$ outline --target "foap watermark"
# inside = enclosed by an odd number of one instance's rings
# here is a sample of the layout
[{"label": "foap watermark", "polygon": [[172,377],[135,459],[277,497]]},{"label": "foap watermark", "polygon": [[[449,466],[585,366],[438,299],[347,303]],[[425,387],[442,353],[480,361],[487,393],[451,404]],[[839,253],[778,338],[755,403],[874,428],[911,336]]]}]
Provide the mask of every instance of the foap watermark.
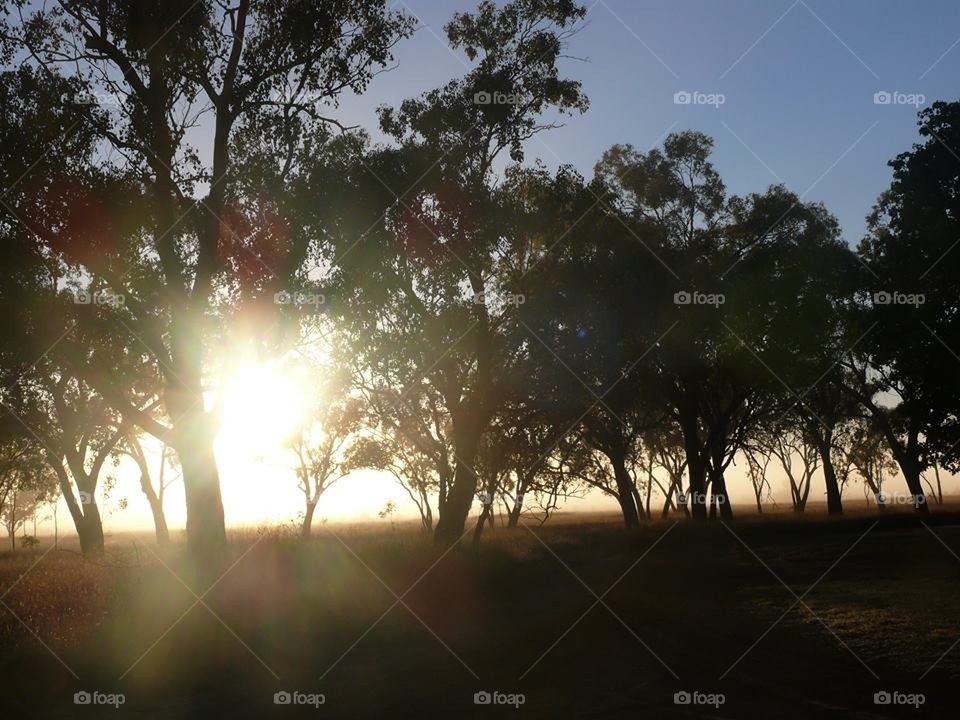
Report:
[{"label": "foap watermark", "polygon": [[273,699],[274,705],[283,705],[310,706],[318,709],[320,705],[325,704],[326,699],[324,693],[307,693],[295,690],[291,691],[282,690],[274,693]]},{"label": "foap watermark", "polygon": [[917,495],[908,493],[880,491],[878,499],[885,505],[892,505],[896,506],[901,505],[917,507],[926,504],[926,497],[922,494]]},{"label": "foap watermark", "polygon": [[326,298],[323,294],[315,293],[293,292],[281,291],[274,294],[274,303],[280,305],[290,305],[302,310],[312,310],[314,312],[319,312],[320,308],[326,304]]},{"label": "foap watermark", "polygon": [[873,294],[873,303],[875,306],[896,305],[904,305],[918,307],[925,304],[925,295],[921,293],[909,293],[880,291]]},{"label": "foap watermark", "polygon": [[673,299],[675,305],[708,305],[718,307],[725,303],[725,295],[718,293],[705,293],[694,291],[679,291],[674,294]]},{"label": "foap watermark", "polygon": [[95,690],[91,691],[82,690],[75,693],[73,697],[73,701],[75,705],[86,705],[111,706],[116,709],[125,703],[125,695],[122,693],[107,693]]},{"label": "foap watermark", "polygon": [[492,705],[511,706],[517,709],[525,703],[525,695],[522,693],[506,693],[498,691],[479,691],[473,694],[474,705]]},{"label": "foap watermark", "polygon": [[497,91],[492,92],[486,91],[477,91],[473,97],[473,102],[478,105],[520,105],[525,101],[526,97],[519,93],[508,93]]},{"label": "foap watermark", "polygon": [[490,300],[497,298],[505,305],[510,306],[519,306],[524,304],[526,300],[525,295],[518,293],[507,293],[496,296],[487,293],[479,292],[471,295],[471,301],[473,304],[484,305]]},{"label": "foap watermark", "polygon": [[725,695],[722,693],[707,693],[699,691],[690,691],[682,690],[674,693],[673,700],[675,705],[685,705],[708,706],[718,708],[725,703]]},{"label": "foap watermark", "polygon": [[73,293],[73,298],[74,304],[83,305],[103,305],[115,308],[123,306],[125,301],[125,296],[105,289],[94,292],[84,291],[78,291]]},{"label": "foap watermark", "polygon": [[897,91],[877,91],[872,98],[875,105],[894,106],[909,106],[918,108],[926,104],[926,96],[920,93],[908,93]]},{"label": "foap watermark", "polygon": [[925,695],[922,693],[907,693],[899,691],[879,691],[874,694],[873,699],[875,705],[883,705],[908,706],[916,709],[925,704]]},{"label": "foap watermark", "polygon": [[685,505],[689,502],[696,505],[706,505],[710,499],[708,494],[704,492],[689,491],[678,493],[677,500],[680,505]]},{"label": "foap watermark", "polygon": [[707,93],[699,91],[684,91],[675,92],[673,96],[673,101],[675,105],[690,105],[711,106],[717,109],[726,103],[726,98],[724,94],[720,93]]},{"label": "foap watermark", "polygon": [[61,96],[61,102],[68,105],[95,105],[104,108],[108,108],[115,109],[121,107],[123,100],[121,96],[117,94],[100,91],[81,91],[74,93],[66,93]]}]

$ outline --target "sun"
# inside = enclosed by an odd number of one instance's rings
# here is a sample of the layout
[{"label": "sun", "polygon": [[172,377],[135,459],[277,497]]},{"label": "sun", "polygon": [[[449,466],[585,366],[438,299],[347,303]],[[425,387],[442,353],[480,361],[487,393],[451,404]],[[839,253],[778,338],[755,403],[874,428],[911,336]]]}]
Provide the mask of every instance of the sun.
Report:
[{"label": "sun", "polygon": [[217,441],[220,450],[234,457],[254,457],[282,450],[284,442],[296,429],[303,419],[305,408],[305,390],[296,379],[269,365],[250,365],[241,366],[229,378],[224,388],[222,421]]}]

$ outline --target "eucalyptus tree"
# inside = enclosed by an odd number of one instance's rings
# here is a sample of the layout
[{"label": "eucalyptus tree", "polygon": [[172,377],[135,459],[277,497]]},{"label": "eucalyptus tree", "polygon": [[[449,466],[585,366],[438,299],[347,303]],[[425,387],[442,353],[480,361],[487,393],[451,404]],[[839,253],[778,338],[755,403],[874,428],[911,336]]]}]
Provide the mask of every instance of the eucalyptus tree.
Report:
[{"label": "eucalyptus tree", "polygon": [[[400,145],[367,152],[358,140],[358,160],[341,169],[355,186],[350,212],[342,216],[338,234],[324,233],[330,271],[330,293],[335,297],[340,320],[360,342],[357,352],[377,374],[399,379],[398,389],[427,382],[439,396],[450,419],[455,469],[449,492],[441,496],[435,534],[439,542],[453,542],[464,534],[465,521],[476,496],[478,479],[473,467],[482,436],[509,389],[510,370],[523,350],[514,315],[525,296],[526,273],[546,249],[546,238],[561,236],[564,222],[554,210],[567,199],[559,189],[572,184],[569,172],[553,180],[543,171],[515,169],[504,172],[501,186],[495,185],[498,160],[522,161],[524,141],[553,125],[540,119],[546,111],[577,112],[587,107],[578,82],[560,77],[557,65],[570,30],[585,10],[568,0],[521,0],[500,6],[483,1],[475,14],[457,14],[445,28],[451,48],[462,51],[473,64],[465,76],[380,114],[382,129]],[[312,199],[323,207],[325,197]]]},{"label": "eucalyptus tree", "polygon": [[[517,350],[506,343],[506,328],[523,294],[520,283],[537,249],[534,239],[559,224],[539,213],[543,226],[531,222],[533,212],[525,208],[518,214],[497,212],[498,198],[504,191],[494,187],[496,164],[503,156],[520,163],[526,140],[554,125],[541,119],[546,111],[577,112],[587,107],[578,82],[560,77],[557,65],[573,26],[586,12],[571,0],[517,0],[501,6],[484,0],[474,13],[457,13],[445,27],[451,49],[462,50],[472,65],[465,76],[393,108],[381,109],[381,128],[402,145],[368,168],[390,191],[388,220],[393,253],[370,252],[365,242],[347,256],[348,264],[340,270],[354,288],[370,281],[356,277],[357,258],[379,257],[375,276],[387,282],[376,291],[391,294],[379,315],[406,323],[399,328],[408,342],[421,343],[427,335],[429,352],[400,352],[412,371],[429,379],[443,398],[451,419],[456,463],[453,482],[439,509],[436,536],[440,542],[452,542],[463,536],[465,521],[476,495],[478,479],[473,467],[482,437],[505,394],[502,380]],[[536,183],[517,170],[503,182],[511,191],[531,194]],[[403,348],[396,335],[383,330],[385,322],[377,323],[382,338]],[[394,165],[402,157],[406,172],[392,173],[382,164]]]},{"label": "eucalyptus tree", "polygon": [[[121,341],[142,351],[164,379],[162,398],[169,425],[134,408],[124,389],[106,382],[103,361],[94,354],[87,357],[87,374],[120,413],[175,448],[184,472],[188,542],[194,552],[218,555],[225,542],[224,518],[213,446],[216,419],[205,409],[204,394],[217,322],[241,293],[265,289],[271,294],[296,273],[305,246],[294,225],[283,223],[282,202],[265,194],[250,197],[239,178],[251,168],[276,178],[291,170],[305,140],[335,121],[327,112],[342,91],[364,91],[375,73],[390,61],[393,43],[411,31],[411,19],[387,8],[386,0],[235,2],[148,0],[138,3],[86,0],[37,5],[17,0],[7,3],[7,19],[1,28],[9,62],[29,65],[35,72],[67,77],[72,89],[66,104],[97,103],[103,111],[80,131],[93,133],[97,151],[82,157],[81,180],[68,188],[43,188],[41,204],[66,203],[73,209],[74,222],[38,233],[44,248],[68,272],[125,297]],[[135,210],[117,208],[110,185],[118,177],[127,188]],[[141,220],[139,227],[115,227],[117,215],[132,212]],[[257,168],[236,162],[240,157],[264,160]]]},{"label": "eucalyptus tree", "polygon": [[725,371],[726,358],[737,343],[724,328],[720,313],[724,300],[719,277],[727,264],[724,231],[730,216],[724,184],[709,160],[713,142],[701,133],[685,132],[668,135],[661,148],[642,153],[628,145],[616,145],[606,151],[596,168],[597,175],[611,191],[607,199],[611,208],[625,218],[645,275],[634,282],[647,293],[633,305],[645,316],[652,317],[660,333],[650,338],[651,360],[662,396],[664,412],[680,430],[686,453],[692,516],[697,519],[706,518],[706,494],[708,470],[724,515],[729,511],[722,473],[731,456],[728,446],[734,416],[742,411],[750,386],[743,387]]},{"label": "eucalyptus tree", "polygon": [[883,434],[902,473],[917,510],[925,513],[927,505],[921,478],[924,471],[939,462],[952,469],[959,467],[957,445],[960,438],[957,409],[960,393],[956,380],[960,334],[960,282],[957,277],[960,260],[955,248],[960,226],[960,171],[953,148],[960,144],[960,103],[937,103],[919,113],[920,142],[890,162],[894,175],[890,188],[881,195],[869,219],[868,234],[857,249],[868,269],[865,279],[869,294],[864,303],[862,324],[873,330],[847,358],[851,374],[856,380],[856,396],[878,431]]}]

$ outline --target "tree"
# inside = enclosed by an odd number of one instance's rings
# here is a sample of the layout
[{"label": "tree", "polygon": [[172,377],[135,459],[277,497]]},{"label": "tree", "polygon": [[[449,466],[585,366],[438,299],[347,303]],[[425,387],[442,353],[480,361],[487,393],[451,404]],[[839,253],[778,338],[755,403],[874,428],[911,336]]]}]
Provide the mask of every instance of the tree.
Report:
[{"label": "tree", "polygon": [[921,473],[937,462],[957,468],[956,440],[960,438],[956,409],[960,394],[956,380],[956,348],[960,347],[960,322],[958,318],[958,255],[953,250],[960,227],[958,223],[960,172],[953,149],[960,139],[960,103],[937,103],[919,113],[919,129],[922,141],[890,162],[894,177],[889,190],[882,194],[868,220],[868,234],[857,250],[870,271],[864,282],[870,294],[864,299],[862,323],[874,329],[847,361],[856,379],[857,398],[887,442],[905,480],[917,511],[928,511]]},{"label": "tree", "polygon": [[809,435],[789,416],[777,426],[770,428],[768,432],[757,433],[752,440],[760,450],[775,457],[787,476],[790,486],[792,507],[794,512],[801,513],[805,511],[814,475],[819,466],[820,456],[817,448],[809,439]]},{"label": "tree", "polygon": [[352,457],[354,444],[362,427],[364,409],[362,400],[350,394],[346,376],[331,371],[317,373],[327,379],[319,385],[315,399],[305,413],[305,417],[287,444],[295,460],[294,467],[299,489],[304,497],[304,514],[301,530],[302,537],[309,538],[317,504],[324,493],[336,482],[344,477],[363,461]]},{"label": "tree", "polygon": [[402,145],[367,155],[352,175],[368,187],[372,179],[380,186],[369,231],[330,238],[333,296],[342,297],[343,322],[358,328],[364,347],[356,350],[375,366],[392,365],[391,374],[404,375],[403,383],[429,381],[441,398],[450,417],[456,465],[450,491],[441,497],[435,535],[438,542],[453,543],[464,534],[465,521],[476,496],[478,479],[473,468],[482,437],[504,396],[502,380],[512,360],[512,348],[505,343],[505,324],[522,292],[515,285],[531,255],[519,251],[534,229],[505,226],[496,212],[491,184],[497,159],[506,154],[519,163],[525,140],[552,125],[539,119],[546,110],[577,111],[587,107],[578,82],[558,77],[557,64],[571,26],[584,15],[584,9],[569,0],[518,0],[500,6],[486,0],[474,14],[456,14],[446,27],[448,42],[475,63],[465,77],[381,113],[381,127]]},{"label": "tree", "polygon": [[865,488],[872,492],[879,508],[884,510],[885,504],[883,486],[886,479],[896,474],[897,466],[886,443],[886,438],[868,418],[858,423],[851,431],[849,442],[845,450],[850,461],[864,481]]},{"label": "tree", "polygon": [[169,531],[163,507],[165,490],[174,480],[165,480],[165,469],[168,464],[167,447],[163,444],[161,448],[157,484],[155,489],[152,479],[143,438],[128,430],[120,445],[120,450],[134,460],[138,468],[140,486],[150,508],[154,524],[157,543],[162,547],[169,544]]},{"label": "tree", "polygon": [[[294,169],[296,153],[331,120],[321,112],[344,90],[363,91],[376,70],[389,62],[392,44],[411,30],[411,20],[386,8],[385,0],[336,0],[319,4],[290,0],[262,3],[239,0],[234,4],[155,0],[136,4],[73,0],[58,5],[27,9],[20,21],[1,28],[8,48],[40,72],[67,75],[76,101],[106,100],[113,112],[99,114],[91,129],[100,152],[83,157],[83,182],[72,185],[69,195],[61,188],[45,188],[41,196],[46,204],[69,202],[75,211],[66,227],[46,227],[38,235],[45,249],[64,266],[126,298],[121,323],[113,327],[127,346],[140,348],[163,379],[162,398],[168,425],[140,412],[103,371],[110,366],[95,354],[87,357],[86,375],[122,414],[175,449],[184,471],[188,543],[193,553],[216,557],[225,544],[224,518],[213,448],[216,418],[208,413],[203,400],[215,325],[228,311],[221,298],[277,289],[296,273],[306,245],[279,214],[280,201],[244,194],[243,172],[252,169],[271,179],[284,178]],[[140,228],[114,228],[110,197],[122,198],[139,209]],[[204,117],[211,136],[206,161],[188,131]],[[239,157],[267,159],[257,166],[235,162]],[[124,191],[110,194],[111,183]]]},{"label": "tree", "polygon": [[643,304],[646,312],[663,314],[662,337],[653,339],[651,359],[670,419],[679,429],[686,453],[692,516],[706,519],[706,489],[711,488],[711,515],[731,516],[724,473],[760,422],[770,417],[771,404],[781,389],[774,366],[783,348],[772,343],[777,329],[787,328],[786,311],[795,301],[784,279],[801,284],[810,277],[812,265],[799,263],[806,248],[835,242],[836,223],[821,206],[805,204],[781,186],[744,197],[728,197],[722,180],[710,161],[713,141],[701,133],[687,132],[668,135],[662,147],[642,154],[629,145],[617,145],[608,150],[597,167],[598,175],[611,190],[609,203],[630,223],[631,235],[647,253],[649,264],[659,270],[661,290]]},{"label": "tree", "polygon": [[16,549],[16,532],[26,524],[53,495],[56,481],[50,469],[45,463],[41,446],[33,438],[14,435],[7,435],[0,444],[0,519],[8,534],[12,549]]}]

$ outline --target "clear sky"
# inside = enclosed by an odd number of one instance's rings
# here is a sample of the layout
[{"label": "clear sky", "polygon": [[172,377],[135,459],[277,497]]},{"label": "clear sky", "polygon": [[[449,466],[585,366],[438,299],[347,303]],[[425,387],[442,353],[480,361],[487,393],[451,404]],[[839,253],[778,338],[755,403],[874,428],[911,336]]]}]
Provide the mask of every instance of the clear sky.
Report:
[{"label": "clear sky", "polygon": [[[666,131],[693,128],[716,139],[715,162],[732,193],[759,191],[780,181],[809,201],[823,201],[840,220],[847,242],[856,243],[864,233],[864,218],[891,178],[886,162],[916,141],[916,106],[909,104],[875,105],[875,92],[925,96],[926,103],[960,97],[960,2],[953,0],[604,0],[586,0],[587,18],[569,46],[566,74],[582,81],[592,109],[528,145],[528,159],[539,158],[549,166],[568,162],[588,175],[604,149],[615,143],[631,143],[644,150],[659,142]],[[442,27],[453,13],[476,7],[470,0],[401,0],[392,4],[418,17],[421,29],[396,49],[397,69],[377,78],[364,98],[346,100],[341,110],[349,121],[373,129],[375,106],[392,103],[439,85],[465,71],[465,57],[448,49]],[[723,94],[721,105],[675,105],[675,92]]]}]

